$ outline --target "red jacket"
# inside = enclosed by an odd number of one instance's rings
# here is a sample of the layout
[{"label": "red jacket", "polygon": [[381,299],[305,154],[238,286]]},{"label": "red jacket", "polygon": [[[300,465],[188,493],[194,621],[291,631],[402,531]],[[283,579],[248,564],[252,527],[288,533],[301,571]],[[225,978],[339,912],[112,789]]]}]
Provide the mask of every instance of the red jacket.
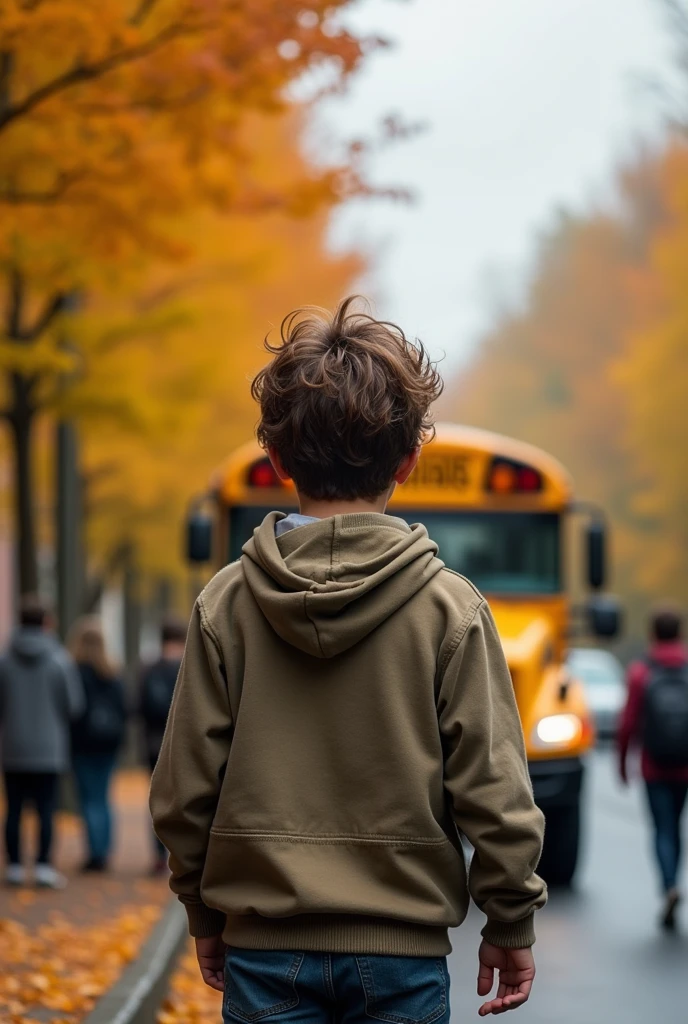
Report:
[{"label": "red jacket", "polygon": [[[650,676],[650,669],[646,662],[640,661],[630,664],[627,675],[627,702],[621,718],[618,734],[618,742],[621,773],[625,775],[628,750],[633,742],[641,743],[644,692]],[[651,648],[649,654],[650,659],[668,667],[678,667],[688,662],[688,648],[678,640],[670,642],[656,642]],[[642,776],[647,781],[675,781],[688,782],[688,765],[677,768],[659,767],[643,748],[642,753]]]}]

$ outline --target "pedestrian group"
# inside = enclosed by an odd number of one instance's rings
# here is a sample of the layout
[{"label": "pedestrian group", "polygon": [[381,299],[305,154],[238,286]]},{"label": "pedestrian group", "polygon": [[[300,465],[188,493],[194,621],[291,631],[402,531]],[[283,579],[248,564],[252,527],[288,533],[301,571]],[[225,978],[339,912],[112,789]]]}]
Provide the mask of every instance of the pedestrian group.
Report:
[{"label": "pedestrian group", "polygon": [[[81,869],[86,872],[104,872],[110,868],[114,837],[111,791],[112,775],[127,746],[128,723],[138,714],[142,728],[145,762],[152,772],[158,755],[184,647],[186,624],[173,616],[162,622],[160,658],[142,667],[134,700],[128,697],[123,677],[108,655],[101,621],[95,616],[83,616],[71,627],[65,647],[57,639],[49,607],[30,595],[21,601],[18,623],[0,660],[0,751],[5,793],[5,884],[22,887],[32,881],[39,887],[61,889],[68,880],[55,866],[53,856],[54,817],[59,807],[76,800],[84,825],[86,854]],[[29,856],[22,827],[26,809],[33,806],[39,821],[38,844],[32,871],[28,869]],[[166,854],[159,840],[152,834],[153,853],[152,874],[166,871]],[[69,791],[68,778],[73,779],[73,796]]]}]

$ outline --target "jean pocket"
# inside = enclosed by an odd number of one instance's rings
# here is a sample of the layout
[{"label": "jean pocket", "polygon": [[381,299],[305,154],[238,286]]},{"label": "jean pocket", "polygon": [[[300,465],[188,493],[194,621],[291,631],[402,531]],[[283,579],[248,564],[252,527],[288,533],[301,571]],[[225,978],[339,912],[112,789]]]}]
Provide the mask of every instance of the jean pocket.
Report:
[{"label": "jean pocket", "polygon": [[295,1008],[300,1001],[296,988],[296,979],[304,957],[302,953],[291,952],[229,949],[225,963],[225,983],[223,1005],[223,1015],[225,1023],[236,1020],[254,1022]]},{"label": "jean pocket", "polygon": [[445,958],[391,956],[355,957],[365,996],[366,1015],[372,1019],[399,1024],[430,1024],[445,1015],[447,1009],[448,991],[448,975]]}]

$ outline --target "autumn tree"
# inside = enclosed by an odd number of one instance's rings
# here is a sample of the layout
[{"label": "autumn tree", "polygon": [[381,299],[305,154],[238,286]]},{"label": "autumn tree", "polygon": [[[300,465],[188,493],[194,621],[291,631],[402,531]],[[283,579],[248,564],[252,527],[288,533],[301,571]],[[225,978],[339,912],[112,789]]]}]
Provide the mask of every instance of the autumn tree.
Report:
[{"label": "autumn tree", "polygon": [[258,211],[278,207],[299,212],[339,196],[353,184],[349,168],[305,169],[303,178],[262,191],[251,178],[253,139],[244,130],[246,115],[258,111],[264,116],[284,110],[286,86],[306,72],[320,67],[330,87],[343,83],[373,41],[358,40],[332,20],[347,0],[311,0],[303,7],[274,0],[8,0],[0,6],[0,269],[4,280],[0,318],[0,363],[4,377],[0,410],[9,428],[14,457],[15,514],[21,590],[35,590],[36,574],[32,441],[37,414],[60,399],[67,379],[78,375],[88,363],[88,353],[74,351],[74,311],[97,294],[121,291],[141,278],[151,263],[190,260],[195,240],[184,229],[194,211],[205,209]]},{"label": "autumn tree", "polygon": [[[619,366],[627,359],[630,336],[648,322],[649,308],[641,302],[641,294],[656,238],[670,219],[663,154],[644,153],[620,170],[617,195],[611,208],[559,214],[539,244],[528,288],[521,305],[497,318],[494,326],[446,394],[444,412],[452,418],[528,440],[557,455],[573,474],[578,494],[603,506],[611,518],[616,585],[633,604],[636,617],[648,593],[643,567],[662,537],[637,496],[644,487],[633,410]],[[655,576],[653,593],[662,589]],[[662,392],[655,392],[660,409]],[[648,346],[639,343],[648,359]]]},{"label": "autumn tree", "polygon": [[648,525],[645,556],[637,567],[638,584],[651,593],[688,604],[688,480],[686,450],[688,439],[688,228],[688,148],[683,141],[673,145],[660,165],[668,216],[652,242],[647,265],[630,280],[635,322],[628,334],[626,351],[618,366],[618,380],[623,387],[628,405],[627,437],[638,463],[638,484],[633,495],[633,509]]},{"label": "autumn tree", "polygon": [[[88,355],[91,365],[70,394],[70,407],[82,425],[87,493],[89,550],[98,575],[114,554],[132,539],[138,547],[140,567],[149,581],[155,577],[180,578],[183,561],[180,528],[190,499],[208,490],[212,472],[236,446],[250,438],[257,417],[248,382],[265,361],[263,339],[292,307],[309,301],[331,307],[350,289],[364,268],[360,256],[330,252],[327,242],[330,210],[325,206],[302,218],[278,208],[257,217],[237,211],[220,216],[216,211],[196,211],[183,226],[184,232],[197,239],[193,261],[177,266],[161,263],[113,308],[93,306],[81,319],[79,328],[86,336],[80,346]],[[285,117],[253,118],[247,127],[257,146],[250,177],[267,192],[282,183],[300,180],[307,170],[299,145],[305,114],[293,110]]]}]

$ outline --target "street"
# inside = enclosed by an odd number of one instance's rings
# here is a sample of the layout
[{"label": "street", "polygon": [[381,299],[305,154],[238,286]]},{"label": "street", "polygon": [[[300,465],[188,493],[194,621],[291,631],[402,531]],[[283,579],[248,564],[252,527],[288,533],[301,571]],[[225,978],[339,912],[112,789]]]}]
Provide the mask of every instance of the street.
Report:
[{"label": "street", "polygon": [[[530,1002],[514,1019],[537,1024],[643,1024],[657,1019],[677,1024],[688,1017],[685,988],[688,965],[688,914],[684,912],[682,934],[664,935],[657,927],[658,904],[657,885],[644,818],[643,791],[637,782],[628,793],[621,790],[614,775],[613,754],[602,751],[590,761],[588,777],[587,851],[574,892],[554,893],[545,911],[539,916],[536,952],[538,975]],[[450,958],[453,1019],[462,1022],[477,1015],[479,1001],[475,993],[480,915],[474,912],[466,926],[452,936],[454,950]]]}]

